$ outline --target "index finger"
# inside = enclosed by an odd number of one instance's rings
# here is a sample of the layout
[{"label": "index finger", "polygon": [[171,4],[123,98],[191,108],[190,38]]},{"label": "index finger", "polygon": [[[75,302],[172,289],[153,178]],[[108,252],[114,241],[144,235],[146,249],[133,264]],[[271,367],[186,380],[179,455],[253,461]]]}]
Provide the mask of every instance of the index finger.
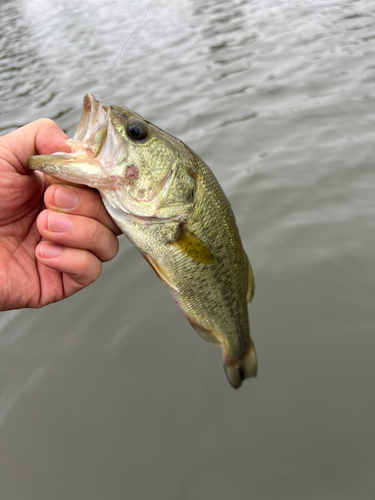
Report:
[{"label": "index finger", "polygon": [[27,161],[30,156],[42,154],[50,154],[59,151],[70,152],[70,148],[65,144],[65,140],[69,138],[54,121],[46,118],[42,118],[26,125],[0,138],[1,158],[13,166],[18,173],[23,174],[31,172],[27,167]]}]

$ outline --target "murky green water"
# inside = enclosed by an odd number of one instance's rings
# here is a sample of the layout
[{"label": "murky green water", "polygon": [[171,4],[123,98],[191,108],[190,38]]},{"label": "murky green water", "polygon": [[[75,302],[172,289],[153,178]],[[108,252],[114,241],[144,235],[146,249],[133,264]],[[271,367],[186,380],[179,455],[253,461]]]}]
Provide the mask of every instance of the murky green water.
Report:
[{"label": "murky green water", "polygon": [[101,500],[105,499],[216,500],[373,499],[375,495],[375,306],[375,180],[374,157],[375,104],[375,5],[365,0],[170,1],[155,0],[145,20],[124,49],[110,81],[115,60],[149,5],[148,1],[1,0],[0,5],[0,127],[2,134],[41,116],[53,118],[71,135],[79,120],[83,95],[89,91],[103,102],[126,105],[188,143],[214,170],[233,205],[244,244],[254,269],[257,290],[250,311],[251,330],[259,355],[259,375],[236,392],[228,385],[222,369],[220,351],[202,341],[190,327],[159,280],[123,236],[119,256],[105,266],[102,276],[93,286],[65,301],[40,310],[13,311],[0,314],[0,481],[3,500]]}]

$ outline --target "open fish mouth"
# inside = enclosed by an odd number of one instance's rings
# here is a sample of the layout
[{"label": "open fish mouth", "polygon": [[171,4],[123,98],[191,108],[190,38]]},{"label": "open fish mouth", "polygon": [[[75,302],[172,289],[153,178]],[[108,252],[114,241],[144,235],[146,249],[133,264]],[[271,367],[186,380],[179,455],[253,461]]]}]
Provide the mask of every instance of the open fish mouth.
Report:
[{"label": "open fish mouth", "polygon": [[[169,192],[173,187],[176,173],[173,169],[174,155],[170,156],[164,166],[165,172],[164,176],[155,183],[150,190],[146,190],[147,182],[140,187],[128,180],[126,173],[135,169],[137,180],[142,173],[139,166],[128,163],[129,151],[128,140],[125,136],[126,132],[118,129],[113,123],[119,122],[122,126],[122,120],[126,124],[127,115],[122,116],[116,106],[102,105],[91,93],[84,96],[81,118],[73,138],[66,140],[66,144],[71,148],[71,153],[59,152],[48,155],[32,156],[28,161],[28,165],[31,170],[39,170],[58,179],[72,183],[88,186],[99,190],[104,197],[111,198],[113,204],[121,206],[121,210],[125,213],[132,213],[138,217],[155,218],[162,202],[168,198]],[[169,219],[164,214],[163,219]]]},{"label": "open fish mouth", "polygon": [[28,161],[28,165],[31,170],[38,170],[62,180],[99,189],[115,189],[113,179],[105,175],[105,169],[113,163],[114,155],[117,145],[112,133],[108,133],[112,126],[110,116],[111,111],[109,106],[103,105],[91,94],[85,94],[81,118],[76,132],[73,139],[69,139],[65,142],[71,149],[71,153],[58,152],[50,155],[32,156]]}]

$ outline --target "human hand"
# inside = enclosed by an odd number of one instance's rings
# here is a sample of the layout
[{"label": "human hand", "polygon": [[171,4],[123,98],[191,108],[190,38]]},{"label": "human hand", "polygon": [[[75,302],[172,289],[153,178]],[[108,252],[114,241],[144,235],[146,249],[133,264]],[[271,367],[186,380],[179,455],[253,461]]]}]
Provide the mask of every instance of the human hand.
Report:
[{"label": "human hand", "polygon": [[55,123],[48,119],[40,119],[0,138],[0,311],[28,307],[37,308],[66,298],[95,281],[101,273],[102,262],[110,260],[117,254],[119,230],[107,213],[97,190],[65,184],[48,176],[48,180],[39,172],[30,172],[27,168],[27,160],[33,154],[50,154],[57,151],[70,151],[64,141],[68,138]]}]

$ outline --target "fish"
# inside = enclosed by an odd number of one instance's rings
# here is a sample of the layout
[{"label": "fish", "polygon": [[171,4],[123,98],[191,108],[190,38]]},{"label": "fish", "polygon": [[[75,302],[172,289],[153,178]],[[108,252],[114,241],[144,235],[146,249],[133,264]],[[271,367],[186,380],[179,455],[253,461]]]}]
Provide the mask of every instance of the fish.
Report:
[{"label": "fish", "polygon": [[85,94],[81,118],[74,137],[66,141],[72,153],[59,152],[49,155],[31,156],[28,161],[30,170],[37,170],[61,180],[97,189],[109,214],[119,228],[135,246],[160,279],[168,288],[174,300],[192,326],[204,340],[221,347],[225,373],[230,384],[237,389],[243,380],[257,375],[257,358],[249,327],[248,306],[254,296],[254,279],[251,265],[243,247],[233,211],[218,181],[207,164],[184,143],[124,106],[103,105],[92,94]]}]

